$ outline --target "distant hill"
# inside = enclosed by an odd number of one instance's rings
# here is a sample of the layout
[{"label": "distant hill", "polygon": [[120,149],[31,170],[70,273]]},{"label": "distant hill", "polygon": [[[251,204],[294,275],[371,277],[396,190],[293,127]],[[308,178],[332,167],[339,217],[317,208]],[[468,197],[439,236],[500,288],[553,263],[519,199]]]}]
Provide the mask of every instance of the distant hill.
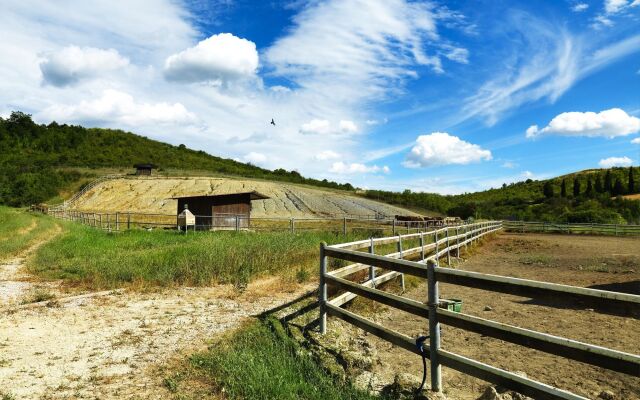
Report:
[{"label": "distant hill", "polygon": [[163,169],[196,170],[213,172],[221,174],[303,184],[352,191],[354,186],[329,181],[305,178],[296,171],[277,169],[273,171],[233,160],[210,155],[202,151],[190,150],[183,145],[175,146],[119,130],[93,128],[89,129],[81,126],[63,125],[53,122],[48,125],[39,125],[33,122],[30,115],[15,111],[8,119],[0,119],[0,204],[19,206],[41,202],[56,196],[61,188],[80,179],[82,172],[62,167],[100,168],[132,168],[133,164],[151,162]]},{"label": "distant hill", "polygon": [[561,222],[640,223],[640,176],[640,167],[627,168],[593,169],[577,172],[546,180],[526,180],[518,183],[506,184],[499,188],[479,192],[448,196],[429,193],[373,191],[368,191],[363,195],[370,198],[407,207],[415,206],[438,211],[463,218],[488,218]]}]

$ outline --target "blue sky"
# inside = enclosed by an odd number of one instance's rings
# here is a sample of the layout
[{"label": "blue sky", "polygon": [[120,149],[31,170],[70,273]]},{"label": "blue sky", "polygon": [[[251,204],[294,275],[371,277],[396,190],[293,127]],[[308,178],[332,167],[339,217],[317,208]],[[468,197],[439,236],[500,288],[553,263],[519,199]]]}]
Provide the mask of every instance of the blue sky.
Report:
[{"label": "blue sky", "polygon": [[453,193],[479,190],[529,178],[540,179],[587,168],[638,165],[640,156],[640,0],[548,1],[406,1],[402,0],[268,1],[139,0],[130,2],[84,1],[43,2],[8,0],[0,18],[0,115],[6,116],[13,110],[29,111],[38,122],[58,121],[89,126],[121,128],[153,138],[270,168],[295,169],[308,176],[353,183],[359,187]]}]

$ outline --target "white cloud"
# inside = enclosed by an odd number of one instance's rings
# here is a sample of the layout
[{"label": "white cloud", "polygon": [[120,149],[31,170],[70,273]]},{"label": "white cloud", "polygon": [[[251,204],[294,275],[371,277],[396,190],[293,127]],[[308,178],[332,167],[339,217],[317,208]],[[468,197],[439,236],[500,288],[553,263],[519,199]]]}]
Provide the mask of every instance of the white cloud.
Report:
[{"label": "white cloud", "polygon": [[197,45],[170,56],[165,60],[164,71],[165,77],[169,80],[183,82],[193,82],[214,81],[225,82],[254,76],[258,67],[259,59],[255,44],[248,40],[240,38],[228,33],[221,33],[200,41]]},{"label": "white cloud", "polygon": [[631,143],[634,144],[640,144],[640,138],[636,138],[632,140]]},{"label": "white cloud", "polygon": [[325,150],[318,153],[314,158],[317,160],[321,161],[335,159],[339,158],[340,156],[339,154],[333,151],[329,150]]},{"label": "white cloud", "polygon": [[533,138],[538,136],[551,134],[571,136],[605,137],[610,138],[629,135],[635,133],[640,132],[640,119],[636,117],[628,115],[624,110],[617,108],[605,110],[598,113],[592,112],[568,112],[562,113],[552,119],[548,126],[540,130],[537,125],[533,125],[526,130],[526,138]]},{"label": "white cloud", "polygon": [[274,74],[293,78],[302,89],[330,98],[335,103],[352,104],[366,99],[386,97],[396,92],[406,80],[417,76],[418,71],[438,71],[443,68],[435,47],[429,52],[429,45],[439,41],[436,26],[436,18],[429,5],[403,0],[331,0],[322,2],[312,2],[293,18],[293,25],[289,34],[276,41],[274,45],[264,52],[264,61],[275,68]]},{"label": "white cloud", "polygon": [[577,3],[570,9],[575,12],[581,12],[587,10],[589,7],[589,5],[585,3]]},{"label": "white cloud", "polygon": [[261,153],[255,152],[250,152],[243,157],[243,161],[248,162],[255,165],[259,165],[265,163],[267,160],[267,156]]},{"label": "white cloud", "polygon": [[75,83],[83,79],[98,77],[103,73],[121,68],[126,66],[130,63],[127,58],[122,56],[114,49],[101,49],[90,47],[67,46],[56,52],[49,53],[44,55],[44,59],[40,64],[40,68],[44,82],[56,86],[64,86]]},{"label": "white cloud", "polygon": [[603,168],[622,167],[626,167],[631,166],[633,161],[629,158],[625,156],[626,157],[610,157],[605,159],[601,159],[598,164],[599,166]]},{"label": "white cloud", "polygon": [[333,173],[342,174],[358,174],[377,173],[382,172],[386,174],[390,173],[390,168],[387,166],[380,167],[376,165],[370,166],[360,163],[353,163],[347,164],[341,161],[340,161],[332,164],[332,165],[329,171]]},{"label": "white cloud", "polygon": [[415,144],[407,156],[403,165],[410,168],[425,167],[438,165],[459,164],[467,164],[492,159],[491,151],[483,149],[477,145],[469,143],[447,133],[443,132],[435,132],[428,135],[422,135],[417,138]]},{"label": "white cloud", "polygon": [[194,114],[190,113],[181,103],[170,104],[166,103],[157,103],[153,104],[136,102],[132,96],[126,93],[115,90],[105,90],[100,97],[88,101],[84,100],[75,105],[54,105],[47,108],[38,116],[46,120],[69,121],[80,121],[98,123],[103,122],[135,126],[139,124],[157,123],[191,123],[196,119]]},{"label": "white cloud", "polygon": [[511,161],[506,161],[501,165],[504,169],[505,168],[511,169],[517,167],[518,164],[515,163]]},{"label": "white cloud", "polygon": [[308,122],[303,124],[300,128],[300,132],[304,134],[326,134],[330,133],[331,129],[331,125],[328,120],[320,119],[313,119]]},{"label": "white cloud", "polygon": [[358,132],[358,127],[353,121],[347,120],[340,120],[337,126],[333,126],[329,120],[323,119],[313,119],[301,125],[299,132],[303,134],[318,134],[322,135],[331,134],[352,134]]},{"label": "white cloud", "polygon": [[352,121],[348,120],[341,120],[339,123],[339,130],[343,133],[355,133],[359,130],[358,129],[357,125]]}]

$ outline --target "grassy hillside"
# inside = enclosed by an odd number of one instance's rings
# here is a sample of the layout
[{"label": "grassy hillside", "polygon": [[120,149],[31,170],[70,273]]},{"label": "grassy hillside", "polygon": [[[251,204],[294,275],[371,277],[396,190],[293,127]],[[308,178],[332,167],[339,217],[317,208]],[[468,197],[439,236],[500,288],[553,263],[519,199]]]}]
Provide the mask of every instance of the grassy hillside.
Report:
[{"label": "grassy hillside", "polygon": [[634,194],[640,192],[640,167],[587,170],[546,180],[535,181],[531,179],[480,192],[449,196],[444,196],[431,193],[416,193],[407,190],[403,192],[367,191],[364,195],[370,198],[407,207],[419,207],[437,211],[466,219],[466,217],[566,222],[625,223],[640,223],[640,202]]},{"label": "grassy hillside", "polygon": [[58,124],[54,121],[48,125],[39,125],[33,122],[29,115],[15,111],[8,119],[0,119],[0,204],[18,206],[41,202],[56,196],[60,190],[82,178],[82,174],[76,170],[64,167],[99,168],[131,168],[133,164],[151,162],[163,169],[200,170],[245,177],[306,184],[329,188],[353,190],[351,185],[302,177],[298,172],[279,169],[273,171],[228,159],[212,156],[202,151],[190,150],[183,145],[173,146],[120,130],[102,129]]}]

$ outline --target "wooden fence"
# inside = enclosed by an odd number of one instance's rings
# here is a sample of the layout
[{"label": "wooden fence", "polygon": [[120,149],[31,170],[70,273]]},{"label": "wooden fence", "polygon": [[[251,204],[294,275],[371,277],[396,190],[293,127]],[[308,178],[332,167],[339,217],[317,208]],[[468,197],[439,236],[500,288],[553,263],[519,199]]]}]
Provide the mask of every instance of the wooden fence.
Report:
[{"label": "wooden fence", "polygon": [[[329,231],[342,233],[364,231],[376,232],[376,236],[382,236],[390,234],[407,233],[423,231],[433,226],[434,221],[398,221],[394,219],[382,218],[373,218],[367,215],[318,218],[247,217],[243,215],[235,215],[227,216],[224,220],[210,216],[195,216],[199,225],[195,226],[195,230],[221,230],[282,231],[296,232],[313,231]],[[58,209],[49,209],[48,214],[60,219],[73,221],[96,228],[113,232],[118,232],[134,229],[178,229],[178,218],[176,214],[143,213],[133,212],[113,212],[109,213]]]},{"label": "wooden fence", "polygon": [[583,223],[563,223],[541,222],[507,221],[503,221],[503,226],[506,231],[526,233],[539,233],[537,232],[550,233],[582,234],[601,235],[628,236],[640,236],[640,225],[605,224]]},{"label": "wooden fence", "polygon": [[[447,268],[438,266],[439,259],[448,256],[483,236],[503,229],[502,222],[487,222],[452,228],[444,228],[431,232],[418,234],[419,247],[403,249],[402,242],[414,238],[417,234],[367,240],[328,246],[322,244],[320,250],[320,279],[319,296],[321,333],[326,333],[326,315],[335,316],[364,330],[409,351],[420,355],[415,339],[373,322],[341,307],[358,295],[427,319],[429,329],[428,346],[423,346],[430,361],[431,390],[441,391],[441,366],[445,366],[537,399],[586,399],[572,393],[445,350],[440,347],[440,323],[559,356],[638,377],[640,373],[640,356],[501,323],[441,308],[438,283],[442,282],[496,292],[536,298],[544,296],[568,297],[599,306],[625,307],[635,312],[640,311],[640,296],[622,293],[590,289]],[[389,293],[377,288],[380,284],[405,273],[428,280],[427,303]],[[374,246],[397,242],[399,251],[384,255],[375,255]],[[348,261],[352,264],[327,272],[328,258]],[[369,269],[368,279],[363,283],[347,280],[348,275]],[[327,299],[327,289],[329,285],[345,291],[332,299]],[[410,255],[419,255],[419,262],[402,259]],[[433,240],[425,245],[426,236]],[[390,271],[378,276],[379,271]]]}]

